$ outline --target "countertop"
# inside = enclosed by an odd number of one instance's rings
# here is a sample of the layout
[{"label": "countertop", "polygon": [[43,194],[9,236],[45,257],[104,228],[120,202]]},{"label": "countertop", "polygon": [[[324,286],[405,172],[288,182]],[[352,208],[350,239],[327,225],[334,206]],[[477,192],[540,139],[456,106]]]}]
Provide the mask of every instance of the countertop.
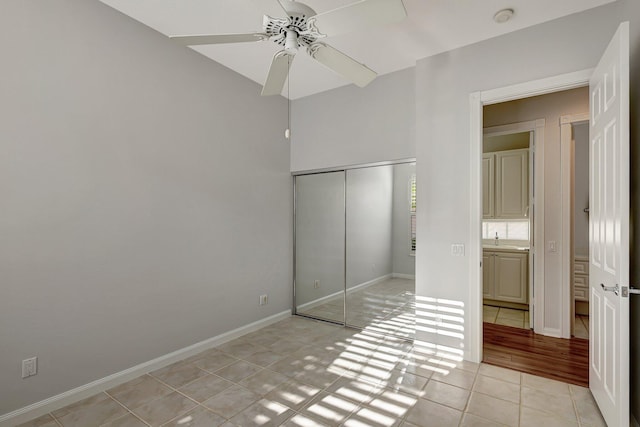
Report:
[{"label": "countertop", "polygon": [[504,252],[515,252],[513,251],[522,252],[529,252],[529,246],[506,245],[493,245],[485,244],[483,246],[483,250],[491,251]]}]

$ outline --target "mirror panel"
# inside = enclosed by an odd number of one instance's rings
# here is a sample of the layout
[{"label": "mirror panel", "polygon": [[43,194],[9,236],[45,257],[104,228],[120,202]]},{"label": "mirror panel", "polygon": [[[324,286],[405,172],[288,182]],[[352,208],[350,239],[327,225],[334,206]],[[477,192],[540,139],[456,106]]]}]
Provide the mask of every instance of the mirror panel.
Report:
[{"label": "mirror panel", "polygon": [[346,171],[346,230],[347,264],[346,321],[347,325],[408,338],[413,338],[415,331],[415,258],[414,254],[415,240],[412,247],[412,215],[415,223],[415,208],[412,213],[411,194],[415,189],[415,163],[371,167]]},{"label": "mirror panel", "polygon": [[295,177],[296,213],[295,312],[299,314],[346,324],[355,327],[406,338],[413,338],[415,334],[415,163],[398,164],[348,169],[344,171],[302,175]]},{"label": "mirror panel", "polygon": [[295,303],[296,313],[336,322],[344,323],[345,227],[345,176],[344,171],[297,176],[295,180],[296,203],[295,276]]}]

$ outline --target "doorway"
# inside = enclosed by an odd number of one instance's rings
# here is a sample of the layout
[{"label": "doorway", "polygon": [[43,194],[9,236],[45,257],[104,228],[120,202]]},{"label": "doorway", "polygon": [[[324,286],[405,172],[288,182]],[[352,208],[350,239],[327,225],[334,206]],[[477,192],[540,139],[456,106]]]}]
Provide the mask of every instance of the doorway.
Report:
[{"label": "doorway", "polygon": [[563,205],[563,245],[562,249],[563,269],[563,285],[569,287],[571,291],[570,306],[571,320],[570,337],[589,339],[589,220],[589,117],[588,113],[564,116],[560,118],[563,174],[562,183]]},{"label": "doorway", "polygon": [[483,171],[482,175],[483,201],[482,237],[483,251],[483,322],[523,329],[531,329],[531,313],[533,309],[532,291],[530,285],[533,281],[529,254],[531,245],[530,232],[534,223],[531,196],[534,182],[533,165],[534,161],[533,150],[536,138],[534,130],[530,130],[536,122],[528,122],[488,128],[484,128],[483,149]]},{"label": "doorway", "polygon": [[[484,142],[483,167],[487,156],[487,135],[510,135],[531,141],[530,145],[498,146],[494,158],[520,158],[519,162],[512,161],[508,187],[504,182],[494,186],[495,198],[513,209],[501,212],[496,208],[492,217],[487,218],[485,205],[487,197],[483,197],[483,218],[481,226],[483,259],[483,301],[487,306],[487,270],[503,280],[502,287],[512,289],[532,289],[524,294],[530,299],[497,303],[489,299],[489,305],[507,305],[508,315],[496,320],[497,326],[486,327],[494,314],[483,307],[485,362],[500,364],[504,361],[500,352],[509,353],[509,349],[500,349],[496,335],[505,341],[521,335],[514,327],[520,320],[515,321],[515,316],[526,317],[530,303],[531,322],[519,328],[529,327],[533,330],[531,337],[545,336],[559,339],[570,338],[575,320],[564,322],[567,313],[574,311],[572,281],[562,282],[564,272],[575,270],[568,262],[564,265],[565,253],[571,246],[563,237],[563,193],[561,175],[565,172],[562,153],[560,119],[569,114],[576,115],[588,111],[589,95],[586,86],[552,93],[487,105],[483,109]],[[518,354],[509,354],[504,366],[527,371],[527,360],[538,359],[536,369],[546,369],[555,378],[583,385],[588,384],[588,344],[581,343],[581,352],[561,360],[552,360],[546,368],[540,364],[536,348],[521,348]],[[501,263],[485,256],[498,250],[504,250],[507,258],[501,272]],[[519,227],[522,233],[516,237],[503,234],[505,227]],[[524,165],[530,165],[531,174],[524,174]],[[486,191],[485,173],[483,169],[483,195]],[[518,277],[525,277],[526,283],[519,282]],[[517,367],[510,362],[519,358]],[[495,242],[488,238],[496,234],[498,228]],[[588,323],[576,323],[586,328]],[[530,163],[523,160],[528,154]],[[522,184],[529,177],[529,185]],[[486,232],[489,227],[492,231],[491,236]],[[521,356],[529,351],[530,357]],[[566,255],[567,260],[574,258]]]},{"label": "doorway", "polygon": [[[589,85],[590,113],[590,169],[589,270],[589,292],[593,299],[590,305],[592,326],[589,343],[589,388],[607,423],[611,425],[628,425],[629,418],[629,287],[629,250],[630,246],[629,199],[630,177],[629,162],[629,22],[622,22],[595,68],[482,92],[470,93],[470,177],[471,181],[470,214],[471,235],[469,296],[471,309],[481,301],[481,240],[478,231],[481,218],[481,145],[483,114],[483,106],[510,100]],[[479,361],[482,355],[481,317],[477,306],[471,326],[474,334],[471,351]],[[565,332],[570,329],[570,315],[547,319],[545,311],[544,323],[556,323]],[[561,285],[560,306],[567,308],[571,290]],[[549,260],[544,251],[536,251],[536,257]],[[538,291],[538,276],[535,280],[536,302],[541,296]],[[552,249],[550,240],[544,240],[544,248]],[[542,289],[546,292],[550,288],[545,281]]]}]

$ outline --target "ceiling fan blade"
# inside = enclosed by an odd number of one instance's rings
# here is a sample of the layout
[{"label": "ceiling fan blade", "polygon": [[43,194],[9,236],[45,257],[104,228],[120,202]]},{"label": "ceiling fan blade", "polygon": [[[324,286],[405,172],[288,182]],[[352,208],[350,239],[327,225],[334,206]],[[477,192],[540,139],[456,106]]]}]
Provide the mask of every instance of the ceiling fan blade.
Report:
[{"label": "ceiling fan blade", "polygon": [[264,84],[261,94],[263,96],[278,95],[281,93],[288,75],[289,69],[294,56],[289,54],[285,51],[279,51],[274,55],[267,78]]},{"label": "ceiling fan blade", "polygon": [[402,0],[360,0],[358,2],[319,14],[309,19],[310,26],[314,26],[320,33],[329,36],[350,32],[359,31],[372,26],[388,24],[402,20],[407,16]]},{"label": "ceiling fan blade", "polygon": [[311,45],[308,50],[310,56],[327,67],[351,81],[359,87],[364,87],[376,78],[377,74],[366,66],[356,61],[333,47],[318,42]]},{"label": "ceiling fan blade", "polygon": [[266,40],[268,39],[268,35],[261,33],[249,33],[245,34],[229,34],[207,35],[196,35],[174,36],[170,36],[171,39],[188,46],[196,45],[219,44],[231,43],[254,42]]}]

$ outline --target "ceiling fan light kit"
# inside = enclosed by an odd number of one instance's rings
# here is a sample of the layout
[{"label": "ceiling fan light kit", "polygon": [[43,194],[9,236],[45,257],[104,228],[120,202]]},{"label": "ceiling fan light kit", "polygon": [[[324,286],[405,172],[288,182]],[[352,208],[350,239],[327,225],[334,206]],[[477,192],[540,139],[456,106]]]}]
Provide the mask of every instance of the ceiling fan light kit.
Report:
[{"label": "ceiling fan light kit", "polygon": [[378,25],[383,25],[399,21],[407,16],[402,0],[363,0],[326,12],[318,14],[310,7],[302,3],[290,0],[277,0],[286,14],[286,18],[275,18],[265,15],[263,19],[263,33],[171,36],[176,41],[189,46],[198,45],[252,42],[270,40],[284,48],[274,55],[261,95],[266,96],[280,94],[287,78],[292,61],[300,48],[304,48],[312,58],[358,86],[363,87],[370,83],[377,75],[374,71],[340,51],[317,40],[330,36],[356,31]]}]

